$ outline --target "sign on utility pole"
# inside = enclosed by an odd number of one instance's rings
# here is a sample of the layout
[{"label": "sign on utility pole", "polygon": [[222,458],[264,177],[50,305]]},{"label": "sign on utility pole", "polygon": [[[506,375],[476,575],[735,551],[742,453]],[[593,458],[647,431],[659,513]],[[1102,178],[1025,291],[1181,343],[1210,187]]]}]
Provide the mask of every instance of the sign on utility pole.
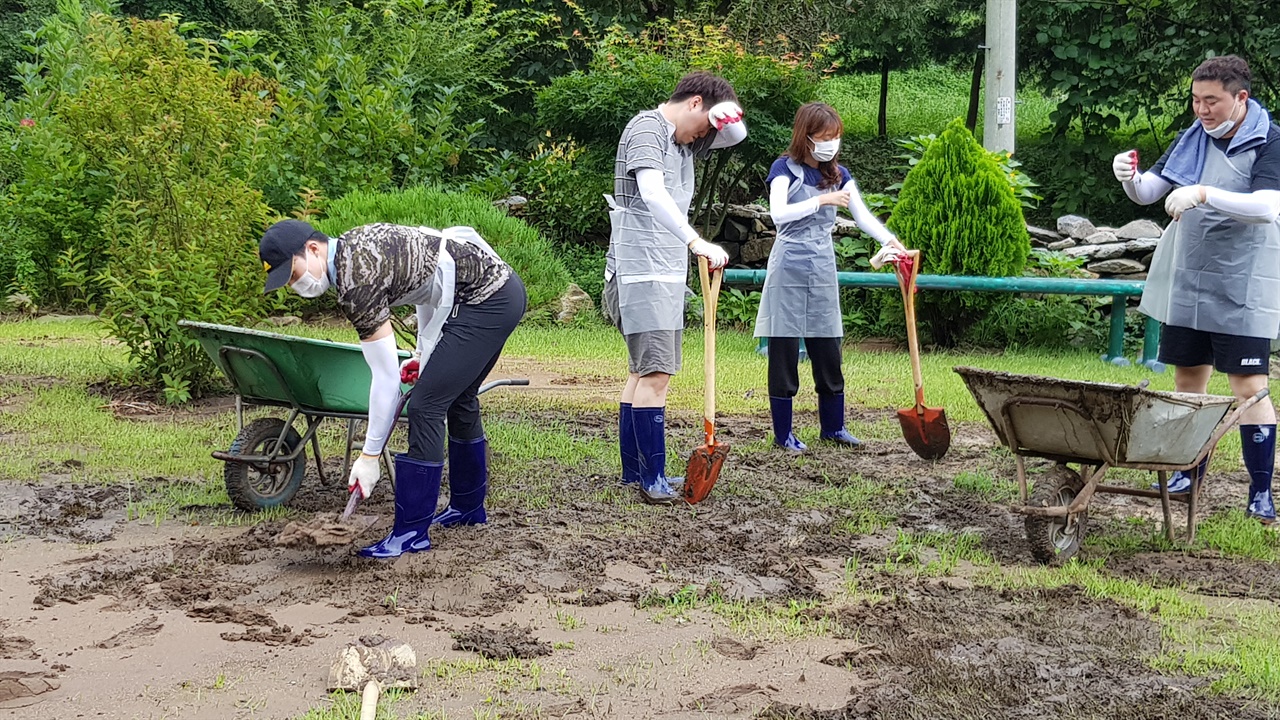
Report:
[{"label": "sign on utility pole", "polygon": [[1016,0],[987,0],[986,19],[986,72],[983,146],[988,150],[1013,152],[1015,148],[1015,123],[1016,35],[1017,31],[1016,14]]}]

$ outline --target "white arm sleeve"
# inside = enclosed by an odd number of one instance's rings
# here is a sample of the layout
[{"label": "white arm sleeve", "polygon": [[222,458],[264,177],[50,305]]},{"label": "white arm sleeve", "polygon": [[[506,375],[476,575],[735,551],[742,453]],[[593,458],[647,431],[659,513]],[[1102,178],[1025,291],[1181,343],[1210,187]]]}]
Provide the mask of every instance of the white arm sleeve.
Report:
[{"label": "white arm sleeve", "polygon": [[792,204],[788,202],[791,178],[787,176],[777,176],[770,182],[770,214],[775,226],[801,219],[815,213],[819,208],[819,197],[812,197],[801,202]]},{"label": "white arm sleeve", "polygon": [[855,180],[851,180],[842,188],[850,193],[849,209],[859,229],[873,237],[883,246],[896,237],[873,215],[865,205],[858,190]]},{"label": "white arm sleeve", "polygon": [[1125,193],[1133,202],[1143,205],[1149,205],[1163,197],[1172,189],[1172,185],[1162,177],[1154,173],[1148,171],[1134,177],[1133,181],[1122,183]]},{"label": "white arm sleeve", "polygon": [[648,209],[657,222],[688,244],[698,239],[699,235],[689,223],[687,218],[681,213],[672,197],[665,187],[663,171],[655,168],[642,168],[635,173],[637,183],[640,194]]},{"label": "white arm sleeve", "polygon": [[1275,222],[1280,215],[1280,190],[1260,190],[1249,193],[1240,193],[1227,191],[1203,185],[1206,199],[1206,205],[1242,222],[1254,224],[1267,224]]},{"label": "white arm sleeve", "polygon": [[395,420],[394,415],[399,398],[400,383],[398,370],[399,360],[394,333],[378,340],[360,343],[361,349],[372,374],[369,402],[370,411],[363,452],[369,455],[377,455],[381,453],[388,439]]},{"label": "white arm sleeve", "polygon": [[714,150],[733,146],[739,143],[747,137],[748,132],[745,122],[740,120],[738,122],[729,124],[718,130],[715,138],[709,147]]}]

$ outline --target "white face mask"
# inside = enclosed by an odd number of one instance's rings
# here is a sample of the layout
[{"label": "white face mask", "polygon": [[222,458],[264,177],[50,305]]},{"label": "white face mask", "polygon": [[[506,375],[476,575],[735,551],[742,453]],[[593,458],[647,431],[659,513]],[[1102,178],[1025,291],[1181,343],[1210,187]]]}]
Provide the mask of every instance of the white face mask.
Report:
[{"label": "white face mask", "polygon": [[838,154],[841,142],[839,138],[827,141],[816,141],[811,136],[810,139],[813,146],[812,156],[820,162],[826,162],[835,158]]},{"label": "white face mask", "polygon": [[1233,103],[1233,108],[1227,119],[1211,130],[1207,128],[1203,130],[1212,138],[1219,139],[1231,131],[1235,127],[1236,123],[1231,117],[1235,115],[1235,110],[1239,103]]},{"label": "white face mask", "polygon": [[300,278],[289,286],[301,297],[310,299],[318,297],[327,291],[330,287],[330,283],[326,272],[322,274],[319,279],[312,275],[309,268],[309,255],[308,258],[308,269]]}]

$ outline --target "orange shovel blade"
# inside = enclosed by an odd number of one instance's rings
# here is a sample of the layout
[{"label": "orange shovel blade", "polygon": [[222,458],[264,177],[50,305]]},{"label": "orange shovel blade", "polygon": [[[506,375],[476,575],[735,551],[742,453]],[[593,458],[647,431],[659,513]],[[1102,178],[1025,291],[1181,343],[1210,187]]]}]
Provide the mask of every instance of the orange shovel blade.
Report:
[{"label": "orange shovel blade", "polygon": [[898,410],[898,418],[906,441],[915,453],[923,459],[934,460],[942,458],[950,448],[951,434],[943,408],[913,407]]},{"label": "orange shovel blade", "polygon": [[687,463],[683,492],[685,500],[691,504],[699,503],[708,496],[716,483],[725,460],[730,450],[729,444],[723,443],[700,446],[693,451]]}]

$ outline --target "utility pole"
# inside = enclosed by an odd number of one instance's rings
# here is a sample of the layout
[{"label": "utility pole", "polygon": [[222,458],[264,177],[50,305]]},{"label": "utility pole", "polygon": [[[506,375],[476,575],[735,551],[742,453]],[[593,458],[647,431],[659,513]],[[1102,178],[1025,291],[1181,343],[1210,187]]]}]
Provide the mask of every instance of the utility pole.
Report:
[{"label": "utility pole", "polygon": [[984,130],[983,145],[988,150],[1013,152],[1015,148],[1015,121],[1016,39],[1017,32],[1016,9],[1016,0],[987,0],[986,15],[986,68]]}]

